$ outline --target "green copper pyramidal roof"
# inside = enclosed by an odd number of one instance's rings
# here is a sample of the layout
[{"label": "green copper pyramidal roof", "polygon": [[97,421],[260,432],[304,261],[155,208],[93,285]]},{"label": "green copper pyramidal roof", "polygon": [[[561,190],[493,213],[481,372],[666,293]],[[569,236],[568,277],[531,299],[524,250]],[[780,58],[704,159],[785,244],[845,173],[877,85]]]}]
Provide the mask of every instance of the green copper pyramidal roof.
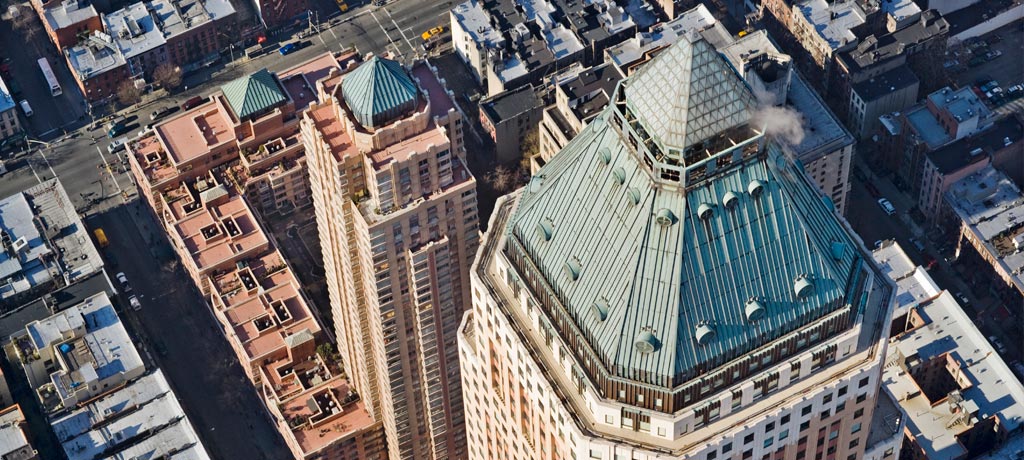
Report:
[{"label": "green copper pyramidal roof", "polygon": [[[549,322],[565,336],[582,336],[604,368],[617,377],[671,388],[765,346],[828,315],[840,314],[856,302],[860,258],[851,235],[820,198],[820,192],[777,146],[758,135],[741,149],[724,150],[709,158],[703,178],[673,183],[657,175],[637,150],[621,104],[612,104],[542,168],[521,195],[508,224],[506,250],[526,279],[542,278],[549,298],[558,299]],[[698,124],[696,136],[702,137],[745,123],[733,110],[735,101],[722,97],[696,104],[634,105],[639,126],[652,126],[641,115],[684,121],[693,118],[680,110],[725,114],[722,123]],[[681,71],[680,80],[689,78],[675,60],[656,58],[648,64],[646,75]],[[626,81],[626,108],[643,87]],[[750,91],[733,81],[721,81],[732,92]],[[749,95],[732,93],[745,106]],[[682,131],[673,134],[687,140],[692,133]],[[723,78],[739,78],[728,72]],[[681,121],[674,129],[689,125]]]},{"label": "green copper pyramidal roof", "polygon": [[418,89],[401,64],[395,61],[374,56],[367,62],[362,64],[342,80],[342,92],[346,103],[358,122],[365,127],[374,128],[383,126],[416,108],[418,97]]},{"label": "green copper pyramidal roof", "polygon": [[287,100],[287,98],[274,77],[268,70],[264,68],[248,76],[240,78],[224,84],[221,88],[231,108],[240,119],[244,119],[251,115],[270,109]]}]

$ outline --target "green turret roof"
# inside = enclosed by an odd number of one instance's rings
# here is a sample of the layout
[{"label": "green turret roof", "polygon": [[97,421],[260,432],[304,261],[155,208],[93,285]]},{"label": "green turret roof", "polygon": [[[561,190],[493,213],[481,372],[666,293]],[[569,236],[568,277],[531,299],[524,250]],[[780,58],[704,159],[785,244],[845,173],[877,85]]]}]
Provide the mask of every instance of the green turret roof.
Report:
[{"label": "green turret roof", "polygon": [[221,88],[231,108],[239,119],[245,119],[251,115],[263,112],[274,107],[288,99],[275,78],[267,69],[263,69],[253,74],[234,80],[225,84]]},{"label": "green turret roof", "polygon": [[349,74],[342,82],[342,92],[346,103],[359,123],[368,128],[378,128],[414,110],[417,106],[418,88],[400,63],[375,56]]}]

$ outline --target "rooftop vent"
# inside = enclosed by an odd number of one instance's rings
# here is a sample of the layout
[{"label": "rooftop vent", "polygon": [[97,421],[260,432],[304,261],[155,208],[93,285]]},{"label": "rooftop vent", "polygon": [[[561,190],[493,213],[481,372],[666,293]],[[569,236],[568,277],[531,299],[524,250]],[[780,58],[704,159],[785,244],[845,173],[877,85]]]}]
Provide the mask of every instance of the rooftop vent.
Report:
[{"label": "rooftop vent", "polygon": [[553,235],[553,227],[549,220],[543,220],[537,223],[537,228],[538,234],[546,241],[550,241]]},{"label": "rooftop vent", "polygon": [[752,296],[746,302],[744,310],[746,319],[751,322],[755,322],[763,318],[766,312],[766,309],[758,297]]},{"label": "rooftop vent", "polygon": [[592,310],[595,315],[599,321],[603,321],[607,318],[609,311],[609,305],[607,300],[602,297],[595,302],[592,306]]},{"label": "rooftop vent", "polygon": [[598,153],[598,157],[603,164],[608,165],[611,160],[611,153],[609,147],[602,147]]},{"label": "rooftop vent", "polygon": [[625,172],[622,167],[618,167],[613,170],[613,176],[616,182],[620,185],[624,184],[625,178]]},{"label": "rooftop vent", "polygon": [[630,188],[627,193],[628,198],[630,203],[634,205],[639,204],[641,196],[639,190],[635,188]]},{"label": "rooftop vent", "polygon": [[831,253],[832,257],[836,260],[841,260],[846,250],[846,244],[842,242],[836,241],[831,243]]},{"label": "rooftop vent", "polygon": [[572,281],[576,281],[579,277],[581,272],[581,266],[578,260],[572,259],[565,263],[564,268],[565,273]]},{"label": "rooftop vent", "polygon": [[709,204],[705,203],[701,203],[698,207],[698,217],[702,220],[706,220],[710,219],[713,215],[713,208]]},{"label": "rooftop vent", "polygon": [[702,322],[697,325],[695,333],[695,338],[700,345],[706,345],[710,343],[716,336],[716,332],[712,325],[706,322]]},{"label": "rooftop vent", "polygon": [[764,189],[764,183],[761,181],[756,179],[751,181],[748,185],[747,190],[752,197],[757,198],[763,193]]},{"label": "rooftop vent", "polygon": [[672,225],[678,220],[672,211],[666,208],[661,208],[656,214],[655,220],[660,226],[667,227]]},{"label": "rooftop vent", "polygon": [[722,202],[725,207],[730,210],[734,209],[738,202],[738,196],[731,191],[727,191],[723,197]]},{"label": "rooftop vent", "polygon": [[801,299],[804,299],[814,294],[815,290],[813,275],[801,274],[794,281],[794,291],[797,297]]},{"label": "rooftop vent", "polygon": [[644,330],[639,333],[636,338],[634,344],[637,350],[641,353],[651,353],[657,351],[660,347],[660,342],[651,331]]}]

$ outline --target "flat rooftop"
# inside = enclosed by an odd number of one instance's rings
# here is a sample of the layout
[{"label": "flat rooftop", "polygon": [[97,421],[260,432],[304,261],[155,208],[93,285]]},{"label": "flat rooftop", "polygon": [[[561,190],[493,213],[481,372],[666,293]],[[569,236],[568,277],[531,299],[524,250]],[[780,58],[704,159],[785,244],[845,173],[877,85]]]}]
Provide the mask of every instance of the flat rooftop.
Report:
[{"label": "flat rooftop", "polygon": [[930,149],[934,149],[942,146],[949,142],[952,138],[933,113],[923,104],[919,104],[909,109],[905,116],[908,123],[912,126],[920,138],[927,144]]},{"label": "flat rooftop", "polygon": [[213,97],[193,109],[179,113],[155,127],[156,134],[166,147],[167,157],[174,166],[183,165],[208,153],[214,148],[235,140],[234,121],[231,116],[222,93],[216,93]]},{"label": "flat rooftop", "polygon": [[[859,42],[855,48],[840,53],[839,57],[845,64],[851,74],[855,74],[872,66],[905,55],[905,51],[949,30],[949,23],[937,12],[933,10],[928,10],[921,13],[920,19],[894,32],[878,36],[870,35]],[[882,2],[884,7],[892,4]]]},{"label": "flat rooftop", "polygon": [[914,85],[919,84],[919,80],[912,70],[908,66],[904,64],[890,70],[876,77],[853,84],[853,90],[863,101],[873,101],[879,98]]},{"label": "flat rooftop", "polygon": [[[970,429],[979,421],[991,417],[998,417],[1000,426],[1011,433],[1017,431],[1024,420],[1024,387],[957,303],[953,295],[944,290],[940,295],[919,305],[915,310],[920,322],[916,327],[898,336],[890,344],[890,361],[896,359],[900,366],[885,366],[882,385],[897,398],[907,417],[907,431],[916,439],[926,458],[933,460],[955,460],[966,455],[967,451],[956,436]],[[950,372],[946,376],[950,383],[944,391],[935,383],[917,381],[906,369],[916,369],[936,359],[941,360],[941,367],[935,372]],[[951,367],[956,368],[956,377],[952,375]],[[933,382],[941,377],[931,376]]]},{"label": "flat rooftop", "polygon": [[833,2],[826,0],[805,0],[796,3],[795,8],[814,29],[821,38],[826,41],[833,51],[857,40],[856,35],[851,29],[866,23],[866,14],[855,1]]},{"label": "flat rooftop", "polygon": [[76,73],[80,80],[87,80],[98,75],[125,65],[126,61],[114,42],[109,35],[101,32],[95,32],[77,45],[65,49],[64,52],[67,56],[72,71]]},{"label": "flat rooftop", "polygon": [[1024,126],[1014,117],[1010,116],[1002,119],[983,131],[976,133],[945,145],[937,149],[928,151],[926,154],[931,162],[943,174],[948,174],[959,170],[968,165],[987,159],[989,155],[1019,143],[1024,135]]},{"label": "flat rooftop", "polygon": [[1024,209],[1024,196],[1017,185],[1004,174],[990,165],[983,169],[953,184],[946,195],[946,200],[971,233],[984,243],[984,248],[977,248],[981,252],[987,252],[997,261],[994,268],[1010,279],[1019,291],[1024,292],[1024,250]]},{"label": "flat rooftop", "polygon": [[912,261],[899,244],[891,240],[883,243],[882,247],[874,250],[872,255],[882,274],[895,281],[897,287],[894,299],[895,305],[894,318],[904,315],[913,307],[924,301],[931,299],[938,295],[941,291],[924,268],[916,265]]},{"label": "flat rooftop", "polygon": [[160,369],[141,377],[123,388],[87,403],[52,422],[52,427],[69,460],[90,460],[96,458],[165,458],[177,460],[206,460],[210,458],[198,436]]},{"label": "flat rooftop", "polygon": [[52,179],[0,200],[0,242],[6,250],[0,252],[0,280],[5,280],[0,287],[0,305],[6,299],[31,290],[60,276],[62,271],[66,273],[68,282],[73,283],[102,269],[103,261],[89,236],[89,232],[82,221],[58,179]]},{"label": "flat rooftop", "polygon": [[449,13],[455,20],[470,37],[472,41],[481,45],[488,49],[503,46],[505,40],[502,34],[491,25],[488,12],[484,10],[482,3],[474,0],[469,0],[455,6]]},{"label": "flat rooftop", "polygon": [[341,69],[337,59],[328,51],[305,62],[277,74],[279,80],[290,97],[294,102],[297,110],[303,110],[312,102],[317,102],[317,92],[315,88],[316,82],[328,75],[331,69]]},{"label": "flat rooftop", "polygon": [[222,315],[227,319],[233,338],[239,342],[251,362],[285,348],[287,337],[304,331],[314,335],[320,332],[321,328],[312,316],[310,308],[300,293],[300,284],[278,250],[271,250],[264,254],[239,261],[232,269],[212,277],[215,294],[219,295],[225,310]]},{"label": "flat rooftop", "polygon": [[881,2],[880,7],[882,11],[893,18],[898,21],[902,21],[920,13],[921,13],[921,9],[914,0],[887,0]]},{"label": "flat rooftop", "polygon": [[132,341],[106,293],[99,293],[87,299],[81,304],[58,313],[48,318],[30,323],[25,327],[30,341],[36,350],[57,346],[57,352],[61,355],[60,364],[61,370],[49,376],[60,393],[69,393],[78,385],[94,383],[119,374],[144,367],[142,360]]},{"label": "flat rooftop", "polygon": [[954,91],[947,87],[932,93],[926,97],[938,110],[946,112],[952,117],[958,121],[962,121],[977,116],[984,118],[990,115],[990,110],[981,102],[970,86],[966,86]]},{"label": "flat rooftop", "polygon": [[578,120],[585,120],[597,115],[609,102],[617,85],[624,77],[618,67],[608,62],[582,71],[574,78],[558,86],[566,95],[571,110]]},{"label": "flat rooftop", "polygon": [[111,296],[115,294],[105,271],[98,271],[75,283],[57,290],[50,292],[45,296],[20,306],[16,310],[8,312],[0,316],[0,340],[8,341],[11,336],[24,333],[26,324],[52,316],[54,311],[62,311],[83,302],[90,297],[103,291]]},{"label": "flat rooftop", "polygon": [[[158,17],[163,21],[173,21],[172,17],[176,17],[173,9],[166,0],[158,0],[147,3],[142,2],[134,3],[114,12],[103,16],[104,28],[114,39],[124,58],[129,59],[142,55],[166,44],[166,40],[163,32],[157,22]],[[155,14],[149,14],[151,6]]]},{"label": "flat rooftop", "polygon": [[6,111],[14,109],[16,107],[16,103],[7,86],[5,81],[0,76],[0,113],[6,112]]},{"label": "flat rooftop", "polygon": [[796,69],[793,69],[791,83],[787,96],[787,105],[802,115],[804,136],[802,141],[794,146],[787,147],[794,155],[804,163],[808,163],[842,148],[855,142],[854,138],[839,121],[835,115],[825,104],[816,91],[812,89]]},{"label": "flat rooftop", "polygon": [[268,245],[269,241],[258,225],[254,216],[245,202],[240,196],[235,195],[225,201],[214,204],[203,204],[199,202],[189,202],[185,199],[176,201],[169,206],[174,216],[173,228],[183,242],[197,268],[202,271],[237,258],[242,254]]},{"label": "flat rooftop", "polygon": [[89,19],[98,16],[96,9],[90,2],[74,0],[67,0],[54,7],[44,9],[44,19],[49,25],[52,30],[57,30],[72,26]]},{"label": "flat rooftop", "polygon": [[518,88],[506,91],[485,99],[480,102],[480,107],[485,113],[492,123],[497,124],[507,120],[513,119],[522,114],[539,108],[541,104],[541,100],[536,95],[533,86],[529,84]]},{"label": "flat rooftop", "polygon": [[670,22],[653,26],[649,32],[639,32],[633,37],[606,49],[605,54],[617,67],[624,68],[643,59],[646,53],[674,44],[682,34],[692,31],[699,32],[714,45],[728,43],[730,35],[711,13],[702,3],[685,13]]},{"label": "flat rooftop", "polygon": [[18,405],[13,405],[0,410],[0,458],[7,460],[21,460],[35,458],[36,451],[29,442],[26,436],[25,430],[26,418]]}]

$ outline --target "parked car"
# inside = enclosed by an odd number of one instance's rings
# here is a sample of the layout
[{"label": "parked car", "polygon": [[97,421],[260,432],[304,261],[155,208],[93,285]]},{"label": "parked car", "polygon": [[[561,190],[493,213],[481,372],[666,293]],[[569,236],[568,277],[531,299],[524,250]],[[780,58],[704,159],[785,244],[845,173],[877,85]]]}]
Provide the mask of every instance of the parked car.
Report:
[{"label": "parked car", "polygon": [[141,310],[141,303],[135,295],[131,295],[129,299],[129,302],[133,310],[137,311]]},{"label": "parked car", "polygon": [[925,249],[923,242],[916,238],[910,238],[910,241],[918,251],[924,251]]},{"label": "parked car", "polygon": [[969,298],[962,292],[959,292],[959,291],[954,294],[956,298],[960,301],[962,306],[967,306],[971,303]]},{"label": "parked car", "polygon": [[891,216],[895,214],[895,209],[891,202],[885,198],[879,198],[878,203],[879,205],[887,215]]},{"label": "parked car", "polygon": [[987,61],[991,61],[999,57],[1003,54],[1001,50],[992,50],[994,51],[990,51],[985,54],[985,58]]},{"label": "parked car", "polygon": [[997,351],[1001,354],[1006,354],[1006,348],[996,336],[992,335],[988,337],[989,341]]},{"label": "parked car", "polygon": [[290,54],[298,50],[297,42],[293,43],[290,43],[283,46],[278,50],[282,56]]},{"label": "parked car", "polygon": [[128,141],[127,137],[122,137],[112,141],[107,148],[109,154],[114,154],[125,148]]},{"label": "parked car", "polygon": [[189,99],[181,105],[182,110],[189,110],[203,103],[206,99],[200,96],[196,96]]},{"label": "parked car", "polygon": [[122,288],[125,293],[131,292],[132,288],[128,282],[127,278],[123,272],[118,272],[115,276],[118,281],[121,285]]},{"label": "parked car", "polygon": [[128,126],[124,124],[116,124],[108,130],[107,136],[112,139],[116,138],[128,132],[129,130]]},{"label": "parked car", "polygon": [[989,91],[999,86],[999,82],[991,79],[978,86],[980,87],[978,88],[984,93]]},{"label": "parked car", "polygon": [[19,104],[26,117],[32,117],[34,113],[28,101],[26,100],[20,100]]},{"label": "parked car", "polygon": [[151,113],[151,120],[155,121],[171,114],[178,110],[178,107],[165,107],[156,110]]}]

